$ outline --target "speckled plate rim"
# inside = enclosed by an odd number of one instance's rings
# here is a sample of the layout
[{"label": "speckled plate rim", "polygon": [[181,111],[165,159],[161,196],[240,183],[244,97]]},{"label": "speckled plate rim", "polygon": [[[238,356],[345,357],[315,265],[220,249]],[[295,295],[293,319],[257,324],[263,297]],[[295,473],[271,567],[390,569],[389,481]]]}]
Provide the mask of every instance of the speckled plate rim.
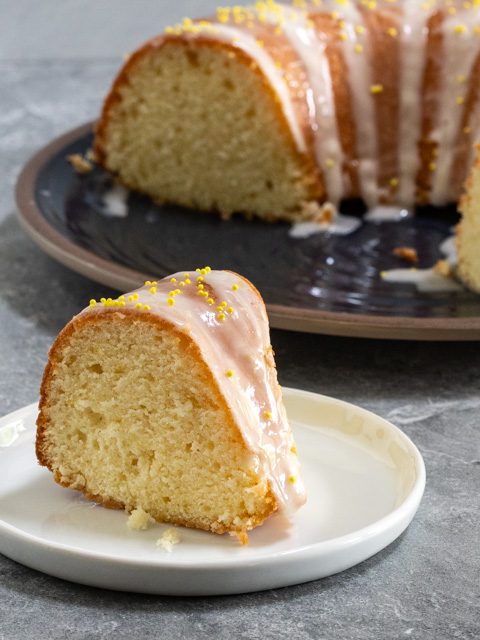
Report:
[{"label": "speckled plate rim", "polygon": [[[413,482],[401,503],[388,513],[364,527],[342,536],[264,555],[246,562],[241,558],[207,561],[198,559],[194,565],[177,562],[174,554],[146,560],[127,558],[112,552],[107,554],[45,539],[24,531],[2,519],[0,510],[0,552],[14,560],[48,574],[75,582],[110,589],[166,595],[192,596],[237,594],[288,586],[323,578],[348,569],[371,557],[389,545],[403,533],[414,518],[423,497],[426,481],[425,465],[421,453],[407,435],[392,423],[372,412],[342,400],[298,389],[283,387],[283,393],[294,431],[296,421],[314,430],[316,425],[303,414],[313,408],[320,413],[333,407],[344,410],[343,416],[355,416],[388,432],[405,446],[414,478]],[[33,403],[0,418],[0,427],[35,420],[39,404]],[[342,423],[346,417],[336,418]],[[339,426],[331,424],[334,430]]]},{"label": "speckled plate rim", "polygon": [[[62,264],[88,278],[105,285],[125,292],[137,287],[147,279],[160,275],[139,272],[115,262],[107,260],[79,246],[61,234],[46,221],[35,199],[35,186],[40,172],[52,157],[74,141],[92,131],[96,121],[91,121],[57,137],[33,155],[20,172],[15,188],[18,217],[24,229],[41,249]],[[395,317],[375,315],[339,313],[273,304],[268,304],[267,308],[271,326],[278,329],[342,336],[382,339],[436,341],[469,341],[480,340],[480,316],[461,318],[448,317],[430,318]]]}]

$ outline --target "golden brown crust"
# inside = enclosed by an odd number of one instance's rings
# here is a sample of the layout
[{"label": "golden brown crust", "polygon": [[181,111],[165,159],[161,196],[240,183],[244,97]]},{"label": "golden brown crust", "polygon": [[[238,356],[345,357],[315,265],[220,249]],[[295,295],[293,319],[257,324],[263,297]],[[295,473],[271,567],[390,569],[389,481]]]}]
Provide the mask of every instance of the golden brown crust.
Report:
[{"label": "golden brown crust", "polygon": [[[155,328],[173,333],[178,337],[182,349],[190,353],[203,368],[206,381],[219,406],[223,407],[228,422],[228,426],[236,436],[237,440],[246,446],[241,433],[213,375],[205,361],[198,346],[187,333],[152,312],[139,311],[135,309],[122,308],[121,312],[116,309],[105,309],[89,310],[74,317],[58,335],[50,350],[40,389],[39,414],[37,420],[36,453],[39,464],[48,468],[54,475],[55,481],[62,486],[80,491],[89,499],[113,509],[123,509],[127,506],[107,496],[103,496],[90,492],[87,486],[80,487],[61,478],[60,474],[54,469],[48,454],[46,436],[48,425],[47,409],[51,386],[56,366],[66,345],[75,332],[86,325],[109,322],[111,315],[119,314],[125,322],[133,323],[139,321],[152,324]],[[230,528],[224,524],[213,522],[208,523],[197,520],[185,520],[174,519],[166,521],[188,527],[204,529],[217,533],[224,533],[229,531],[244,532],[241,527]],[[270,486],[265,501],[268,506],[264,512],[251,517],[252,523],[248,529],[259,525],[279,507]],[[257,295],[260,303],[264,304],[259,292],[247,279],[237,276],[248,284]]]},{"label": "golden brown crust", "polygon": [[[385,10],[376,12],[362,6],[361,11],[368,34],[371,52],[371,59],[373,84],[382,86],[382,92],[374,96],[376,129],[377,133],[378,185],[381,191],[387,194],[392,190],[391,181],[399,176],[398,138],[400,117],[400,98],[399,93],[400,79],[399,75],[400,67],[400,54],[399,37],[393,37],[389,34],[391,30],[395,30],[398,23],[398,9],[392,6],[389,13]],[[389,197],[381,199],[389,202]]]},{"label": "golden brown crust", "polygon": [[419,144],[420,164],[420,169],[417,175],[417,202],[421,204],[428,204],[432,183],[432,175],[436,165],[436,156],[439,145],[431,137],[436,125],[439,114],[439,104],[438,97],[442,81],[442,53],[444,41],[442,30],[445,15],[443,11],[436,11],[427,22],[428,37],[426,47],[426,63],[423,77],[421,97],[422,107],[422,120],[421,135]]}]

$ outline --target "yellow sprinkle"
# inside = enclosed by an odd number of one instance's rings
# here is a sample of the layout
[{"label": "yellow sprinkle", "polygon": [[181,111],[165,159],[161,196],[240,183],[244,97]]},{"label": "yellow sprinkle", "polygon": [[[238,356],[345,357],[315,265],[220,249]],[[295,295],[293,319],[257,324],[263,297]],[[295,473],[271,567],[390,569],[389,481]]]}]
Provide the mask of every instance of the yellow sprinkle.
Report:
[{"label": "yellow sprinkle", "polygon": [[134,298],[135,299],[133,295],[129,295],[127,300],[129,301],[127,302],[133,302]]},{"label": "yellow sprinkle", "polygon": [[200,268],[195,268],[197,269],[194,271],[199,272],[201,271]]},{"label": "yellow sprinkle", "polygon": [[169,306],[173,306],[175,304],[175,300],[173,298],[169,298],[167,299],[167,303]]},{"label": "yellow sprinkle", "polygon": [[359,43],[356,43],[354,47],[354,51],[357,53],[362,53],[364,48],[363,49],[363,45]]},{"label": "yellow sprinkle", "polygon": [[389,27],[391,28],[387,29],[387,34],[392,37],[397,37],[398,35],[398,30],[394,27]]},{"label": "yellow sprinkle", "polygon": [[340,31],[340,36],[339,36],[342,41],[346,41],[348,38],[348,36],[346,32],[342,31],[341,33]]},{"label": "yellow sprinkle", "polygon": [[467,31],[467,27],[463,24],[456,24],[453,29],[454,33],[459,34],[463,34]]},{"label": "yellow sprinkle", "polygon": [[189,273],[184,273],[184,278],[189,278]]},{"label": "yellow sprinkle", "polygon": [[122,295],[118,297],[119,302],[120,301],[124,301],[125,297],[126,296]]},{"label": "yellow sprinkle", "polygon": [[177,282],[177,279],[175,277],[171,277],[173,278],[170,278],[170,282],[175,283]]},{"label": "yellow sprinkle", "polygon": [[389,183],[391,187],[397,187],[399,183],[399,182],[398,178],[394,178],[396,177],[390,179]]},{"label": "yellow sprinkle", "polygon": [[210,266],[206,266],[205,268],[205,272],[207,273],[211,272],[211,268]]},{"label": "yellow sprinkle", "polygon": [[157,290],[155,286],[152,286],[149,291],[151,291],[149,292],[153,295],[155,294]]},{"label": "yellow sprinkle", "polygon": [[432,172],[434,172],[436,170],[437,166],[435,162],[430,162],[428,166],[429,170]]},{"label": "yellow sprinkle", "polygon": [[145,285],[148,286],[152,284],[151,281],[147,280],[146,282],[145,280]]},{"label": "yellow sprinkle", "polygon": [[197,276],[197,282],[201,283],[201,282],[205,281],[204,280],[203,276],[199,276],[198,278]]},{"label": "yellow sprinkle", "polygon": [[217,319],[222,322],[224,321],[226,317],[224,313],[220,313],[217,315]]},{"label": "yellow sprinkle", "polygon": [[175,289],[174,292],[176,294],[180,294],[181,292],[181,290],[179,289]]},{"label": "yellow sprinkle", "polygon": [[217,306],[217,310],[221,312],[223,311],[223,306]]},{"label": "yellow sprinkle", "polygon": [[473,30],[476,35],[480,34],[480,26],[478,25],[476,26],[475,26]]},{"label": "yellow sprinkle", "polygon": [[272,415],[270,411],[265,411],[264,413],[264,417],[268,420],[270,420],[272,417]]},{"label": "yellow sprinkle", "polygon": [[139,298],[139,294],[138,293],[134,293],[133,295],[133,299],[135,300]]},{"label": "yellow sprinkle", "polygon": [[364,33],[365,32],[365,28],[361,25],[356,25],[355,28],[355,32],[360,35]]},{"label": "yellow sprinkle", "polygon": [[137,303],[135,306],[136,309],[141,309],[143,305],[141,303]]},{"label": "yellow sprinkle", "polygon": [[106,301],[106,300],[103,296],[100,300],[100,301],[103,305]]},{"label": "yellow sprinkle", "polygon": [[237,291],[239,287],[237,284],[233,284],[231,288],[232,288],[233,291]]},{"label": "yellow sprinkle", "polygon": [[333,159],[329,158],[325,161],[325,164],[326,168],[330,169],[334,167],[335,166],[335,162]]},{"label": "yellow sprinkle", "polygon": [[457,76],[457,80],[459,84],[461,84],[465,83],[466,79],[466,76],[462,74],[461,74]]},{"label": "yellow sprinkle", "polygon": [[292,484],[294,484],[296,480],[295,478],[296,477],[292,475],[290,476],[289,477],[289,482]]},{"label": "yellow sprinkle", "polygon": [[449,7],[448,9],[448,13],[451,15],[455,15],[456,13],[456,9],[453,7]]},{"label": "yellow sprinkle", "polygon": [[89,302],[89,306],[92,307],[94,307],[96,305],[96,301],[95,299],[91,299]]},{"label": "yellow sprinkle", "polygon": [[143,307],[144,310],[149,310],[152,308],[147,304],[146,303]]},{"label": "yellow sprinkle", "polygon": [[382,84],[373,84],[375,85],[371,85],[370,90],[372,94],[379,94],[383,92],[384,88]]},{"label": "yellow sprinkle", "polygon": [[234,308],[230,306],[229,308],[228,306],[226,310],[228,314],[232,314],[234,312]]},{"label": "yellow sprinkle", "polygon": [[186,282],[184,281],[180,281],[179,285],[182,287],[186,286]]},{"label": "yellow sprinkle", "polygon": [[226,371],[226,376],[230,378],[234,376],[234,375],[233,371],[229,369],[229,370]]},{"label": "yellow sprinkle", "polygon": [[469,134],[471,132],[471,128],[469,126],[465,126],[463,130],[463,131],[465,134]]},{"label": "yellow sprinkle", "polygon": [[209,306],[210,305],[214,304],[214,299],[212,298],[208,298],[207,303],[208,301]]},{"label": "yellow sprinkle", "polygon": [[291,452],[296,455],[297,454],[297,450],[295,446],[292,446],[290,449]]},{"label": "yellow sprinkle", "polygon": [[224,307],[226,307],[228,303],[224,300],[224,301],[221,302],[221,306]]},{"label": "yellow sprinkle", "polygon": [[205,268],[204,268],[200,270],[200,273],[203,275],[205,275],[207,272]]},{"label": "yellow sprinkle", "polygon": [[459,105],[463,105],[465,101],[465,98],[462,96],[457,96],[456,99],[456,104]]}]

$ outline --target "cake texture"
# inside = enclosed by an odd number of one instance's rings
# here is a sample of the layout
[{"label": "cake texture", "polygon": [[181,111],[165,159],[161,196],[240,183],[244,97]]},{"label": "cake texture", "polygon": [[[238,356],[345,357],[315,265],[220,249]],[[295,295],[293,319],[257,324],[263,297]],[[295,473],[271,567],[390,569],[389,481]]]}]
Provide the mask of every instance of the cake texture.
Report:
[{"label": "cake texture", "polygon": [[460,278],[471,289],[480,293],[480,177],[480,146],[476,147],[477,156],[466,184],[466,192],[460,203],[460,210],[463,218],[457,227],[456,242],[458,261],[457,271]]},{"label": "cake texture", "polygon": [[293,437],[288,423],[277,378],[265,307],[259,293],[247,280],[229,271],[212,271],[207,267],[151,283],[116,299],[91,300],[90,305],[66,325],[53,344],[43,378],[37,430],[36,450],[39,463],[48,467],[60,485],[81,491],[89,498],[104,505],[133,512],[131,526],[143,527],[145,514],[157,520],[220,533],[231,532],[245,541],[247,532],[278,510],[291,513],[304,503],[305,496]]},{"label": "cake texture", "polygon": [[410,206],[417,204],[442,205],[458,201],[464,181],[473,162],[473,145],[480,133],[480,8],[477,1],[447,0],[349,0],[295,1],[289,5],[266,0],[249,7],[220,8],[211,20],[186,20],[134,51],[120,71],[106,99],[96,132],[95,151],[98,161],[129,187],[146,193],[159,203],[170,202],[203,210],[216,210],[227,217],[236,211],[270,220],[283,219],[296,221],[305,217],[310,202],[339,202],[346,198],[362,198],[369,208],[383,203]]}]

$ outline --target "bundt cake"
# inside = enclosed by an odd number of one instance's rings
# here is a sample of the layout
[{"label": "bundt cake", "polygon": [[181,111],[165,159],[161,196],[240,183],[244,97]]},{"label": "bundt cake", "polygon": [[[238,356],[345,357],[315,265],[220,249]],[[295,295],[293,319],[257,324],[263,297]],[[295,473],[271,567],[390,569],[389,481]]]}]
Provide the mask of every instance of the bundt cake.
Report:
[{"label": "bundt cake", "polygon": [[269,219],[301,220],[309,203],[327,201],[336,204],[345,198],[360,197],[371,207],[379,203],[440,205],[457,201],[473,158],[471,150],[480,132],[480,1],[452,0],[294,0],[290,6],[267,0],[248,7],[219,8],[214,19],[193,21],[188,19],[148,42],[128,58],[106,99],[96,132],[95,151],[98,161],[128,186],[148,194],[158,203],[170,202],[229,215],[236,211]]},{"label": "bundt cake", "polygon": [[42,382],[36,445],[38,461],[52,471],[58,484],[83,492],[87,497],[109,507],[144,512],[156,520],[203,529],[217,533],[230,532],[245,540],[247,531],[260,524],[277,509],[291,513],[306,501],[293,438],[278,384],[265,307],[255,287],[234,272],[212,271],[208,267],[153,282],[119,298],[94,300],[62,330],[52,346]]}]

